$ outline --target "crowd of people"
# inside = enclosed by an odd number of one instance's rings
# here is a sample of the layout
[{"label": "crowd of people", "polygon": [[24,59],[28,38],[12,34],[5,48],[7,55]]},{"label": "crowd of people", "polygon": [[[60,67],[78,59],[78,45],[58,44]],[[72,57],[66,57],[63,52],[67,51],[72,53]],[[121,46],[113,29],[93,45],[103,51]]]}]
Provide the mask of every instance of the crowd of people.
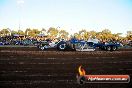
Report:
[{"label": "crowd of people", "polygon": [[42,39],[43,38],[36,37],[22,36],[17,36],[11,35],[13,36],[8,36],[0,37],[0,45],[33,45],[38,44],[36,43]]},{"label": "crowd of people", "polygon": [[[8,36],[0,37],[0,45],[30,45],[34,46],[39,44],[40,42],[45,41],[56,42],[60,40],[57,38],[52,39],[47,37],[48,36],[39,36],[33,37],[27,36],[15,35],[11,35],[13,36]],[[100,39],[99,38],[99,42],[106,43],[118,43],[116,42],[120,43],[125,46],[126,45],[132,46],[132,39],[131,41],[129,40],[122,40],[118,41],[120,40],[117,41],[109,39],[110,40],[104,41]]]}]

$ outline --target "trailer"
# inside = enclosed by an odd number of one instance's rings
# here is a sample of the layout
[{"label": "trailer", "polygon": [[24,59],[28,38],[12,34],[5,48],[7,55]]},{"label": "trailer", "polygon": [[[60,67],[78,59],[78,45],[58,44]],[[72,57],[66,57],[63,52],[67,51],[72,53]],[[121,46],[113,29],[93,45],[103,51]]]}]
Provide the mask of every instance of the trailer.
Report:
[{"label": "trailer", "polygon": [[119,46],[120,48],[120,43],[100,43],[98,39],[88,39],[88,41],[80,40],[78,40],[74,38],[69,41],[68,42],[64,41],[60,41],[57,45],[58,50],[59,50],[63,51],[68,49],[69,48],[73,49],[71,50],[82,51],[95,51],[97,48],[101,50],[112,51],[114,51],[118,49]]}]

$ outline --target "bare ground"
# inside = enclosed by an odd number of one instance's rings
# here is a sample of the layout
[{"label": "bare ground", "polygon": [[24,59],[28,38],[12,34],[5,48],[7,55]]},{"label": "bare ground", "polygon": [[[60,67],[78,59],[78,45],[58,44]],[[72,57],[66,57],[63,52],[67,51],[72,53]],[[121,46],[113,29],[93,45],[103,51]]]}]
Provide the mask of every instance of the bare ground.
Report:
[{"label": "bare ground", "polygon": [[8,47],[4,48],[0,48],[0,88],[81,88],[131,88],[132,84],[132,82],[128,83],[124,83],[120,84],[121,83],[115,84],[100,84],[87,84],[81,85],[77,84],[76,79],[76,74],[78,74],[78,68],[81,64],[85,69],[87,74],[116,74],[120,74],[120,75],[124,74],[128,74],[132,79],[132,49],[121,49],[118,51],[111,52],[103,51],[85,52],[65,51],[67,52],[53,51],[41,51],[34,47],[26,48],[20,47],[22,48],[13,48]]}]

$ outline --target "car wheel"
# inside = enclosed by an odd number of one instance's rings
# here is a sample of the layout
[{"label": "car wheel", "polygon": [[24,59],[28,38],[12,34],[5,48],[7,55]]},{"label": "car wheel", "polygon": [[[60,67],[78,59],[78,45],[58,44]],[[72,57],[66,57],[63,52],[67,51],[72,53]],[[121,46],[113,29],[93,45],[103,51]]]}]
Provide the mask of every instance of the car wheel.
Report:
[{"label": "car wheel", "polygon": [[67,46],[68,45],[64,42],[60,42],[57,46],[57,49],[61,51],[62,51],[66,50]]},{"label": "car wheel", "polygon": [[113,51],[117,50],[117,48],[118,47],[114,46],[112,48]]},{"label": "car wheel", "polygon": [[44,50],[45,50],[45,47],[42,47],[39,49]]},{"label": "car wheel", "polygon": [[111,46],[107,46],[106,48],[108,52],[109,51],[111,50]]}]

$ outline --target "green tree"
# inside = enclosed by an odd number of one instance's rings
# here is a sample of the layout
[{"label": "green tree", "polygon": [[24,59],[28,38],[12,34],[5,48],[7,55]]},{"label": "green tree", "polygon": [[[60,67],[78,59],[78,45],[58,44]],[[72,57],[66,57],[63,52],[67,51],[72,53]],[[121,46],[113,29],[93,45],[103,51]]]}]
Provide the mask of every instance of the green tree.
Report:
[{"label": "green tree", "polygon": [[97,32],[96,34],[96,38],[101,39],[102,39],[102,33],[101,32]]},{"label": "green tree", "polygon": [[52,27],[51,26],[47,32],[49,37],[53,39],[53,38],[57,37],[59,31],[55,28]]},{"label": "green tree", "polygon": [[112,39],[117,40],[123,39],[122,38],[120,35],[123,33],[115,33],[117,34],[112,34]]},{"label": "green tree", "polygon": [[8,28],[4,29],[2,29],[0,33],[1,33],[2,36],[9,35],[10,34],[10,30],[9,32]]},{"label": "green tree", "polygon": [[89,32],[90,37],[95,38],[97,33],[95,33],[97,32],[93,30]]},{"label": "green tree", "polygon": [[85,33],[88,32],[84,29],[83,29],[80,31],[79,32],[80,35]]},{"label": "green tree", "polygon": [[84,40],[88,40],[89,38],[89,32],[85,32],[84,35]]},{"label": "green tree", "polygon": [[104,29],[103,31],[102,29],[102,33],[107,34],[111,34],[111,31],[108,29]]},{"label": "green tree", "polygon": [[80,30],[78,34],[81,36],[81,39],[86,39],[87,33],[88,32],[84,29],[81,30],[81,32]]},{"label": "green tree", "polygon": [[25,34],[22,30],[18,30],[17,34],[21,35],[25,35]]},{"label": "green tree", "polygon": [[59,33],[59,37],[66,39],[68,38],[69,33],[64,30],[60,30]]},{"label": "green tree", "polygon": [[36,35],[40,33],[41,32],[37,29],[33,29],[29,31],[28,34],[28,35],[33,37],[38,36]]},{"label": "green tree", "polygon": [[19,33],[17,31],[13,30],[12,29],[12,33],[13,35]]},{"label": "green tree", "polygon": [[128,40],[132,40],[132,31],[127,31],[127,36],[126,36]]},{"label": "green tree", "polygon": [[78,38],[76,39],[81,39],[81,35],[78,33],[74,33],[74,37]]},{"label": "green tree", "polygon": [[46,32],[46,29],[42,28],[41,32],[44,32],[42,31]]},{"label": "green tree", "polygon": [[41,32],[40,30],[41,34],[47,35],[46,30],[47,29],[42,28]]},{"label": "green tree", "polygon": [[25,35],[28,35],[31,30],[32,29],[28,28],[25,30]]},{"label": "green tree", "polygon": [[101,33],[102,35],[102,40],[106,40],[106,41],[112,38],[112,34],[110,30],[108,29],[104,29],[104,31],[103,29]]}]

